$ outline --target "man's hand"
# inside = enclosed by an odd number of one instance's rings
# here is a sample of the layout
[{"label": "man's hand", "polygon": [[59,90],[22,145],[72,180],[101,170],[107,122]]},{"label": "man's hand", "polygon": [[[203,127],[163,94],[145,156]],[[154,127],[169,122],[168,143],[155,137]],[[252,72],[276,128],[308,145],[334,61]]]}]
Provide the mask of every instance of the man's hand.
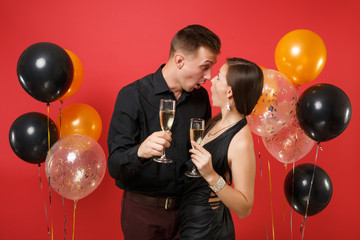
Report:
[{"label": "man's hand", "polygon": [[172,140],[171,136],[171,132],[159,131],[153,133],[145,139],[143,143],[140,146],[138,150],[137,154],[139,158],[143,158],[145,159],[150,158],[154,156],[161,156],[165,148],[166,148],[170,147],[170,143]]}]

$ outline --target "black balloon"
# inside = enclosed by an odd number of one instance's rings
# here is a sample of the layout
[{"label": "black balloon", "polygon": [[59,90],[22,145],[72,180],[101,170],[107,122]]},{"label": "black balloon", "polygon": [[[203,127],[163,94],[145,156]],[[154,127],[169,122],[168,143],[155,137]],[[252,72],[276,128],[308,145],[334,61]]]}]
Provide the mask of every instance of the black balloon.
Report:
[{"label": "black balloon", "polygon": [[[301,164],[295,167],[293,175],[293,170],[290,170],[286,177],[284,185],[284,191],[287,201],[293,209],[301,215],[305,216],[307,201],[312,178],[314,171],[314,164],[306,163],[305,164]],[[331,199],[333,190],[331,181],[329,177],[325,171],[316,165],[314,178],[310,196],[309,204],[308,209],[307,216],[311,216],[316,214],[320,212],[327,206]]]},{"label": "black balloon", "polygon": [[17,73],[19,81],[24,90],[34,98],[42,102],[51,102],[55,101],[64,95],[71,86],[73,75],[73,67],[71,59],[64,49],[52,43],[45,42],[41,42],[32,45],[23,52],[20,57],[17,64]]},{"label": "black balloon", "polygon": [[[27,162],[36,164],[44,162],[46,158],[48,150],[48,131],[47,116],[41,113],[34,112],[30,112],[22,115],[15,120],[10,128],[9,135],[9,141],[12,149],[17,156],[21,159]],[[49,118],[50,146],[52,146],[59,138],[59,132],[54,122]]]},{"label": "black balloon", "polygon": [[309,137],[318,142],[328,141],[340,135],[347,127],[350,121],[352,113],[351,103],[347,95],[339,88],[330,84],[317,84],[305,90],[298,100],[298,104],[296,109],[296,113],[300,126]]}]

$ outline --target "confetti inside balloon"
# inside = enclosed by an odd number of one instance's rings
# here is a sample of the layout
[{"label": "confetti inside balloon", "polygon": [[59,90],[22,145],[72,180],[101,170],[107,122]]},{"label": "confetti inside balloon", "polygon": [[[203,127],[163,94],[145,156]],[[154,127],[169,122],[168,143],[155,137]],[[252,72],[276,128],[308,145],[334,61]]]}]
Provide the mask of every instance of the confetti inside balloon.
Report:
[{"label": "confetti inside balloon", "polygon": [[295,162],[299,160],[309,153],[313,146],[315,142],[304,133],[299,124],[295,115],[280,131],[274,134],[267,137],[262,138],[264,145],[271,155],[279,161],[283,163],[291,163]]},{"label": "confetti inside balloon", "polygon": [[76,134],[62,138],[52,146],[45,162],[45,169],[46,175],[50,182],[51,187],[58,193],[65,198],[72,200],[78,200],[85,197],[94,191],[100,184],[105,174],[106,166],[106,157],[104,152],[100,145],[93,139],[87,136]]},{"label": "confetti inside balloon", "polygon": [[264,85],[261,96],[252,113],[248,116],[247,116],[250,128],[253,133],[262,137],[269,136],[277,132],[294,116],[296,107],[296,89],[289,79],[281,73],[270,69],[263,69],[264,77]]}]

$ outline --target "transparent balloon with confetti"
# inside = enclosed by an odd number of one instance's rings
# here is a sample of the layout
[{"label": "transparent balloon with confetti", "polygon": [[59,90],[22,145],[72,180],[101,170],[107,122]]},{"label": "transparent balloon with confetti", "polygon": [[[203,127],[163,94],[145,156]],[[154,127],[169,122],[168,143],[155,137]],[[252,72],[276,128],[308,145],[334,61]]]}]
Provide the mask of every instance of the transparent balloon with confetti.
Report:
[{"label": "transparent balloon with confetti", "polygon": [[252,132],[257,135],[262,137],[269,136],[277,132],[295,115],[296,107],[296,101],[297,90],[290,80],[283,74],[277,71],[270,69],[263,69],[264,77],[264,84],[261,96],[251,114],[247,116],[248,123]]},{"label": "transparent balloon with confetti", "polygon": [[267,137],[262,137],[262,140],[266,149],[268,150],[271,155],[279,161],[286,164],[295,162],[301,159],[310,152],[313,147],[315,143],[312,139],[308,137],[299,125],[297,118],[294,116],[280,131],[274,134]]},{"label": "transparent balloon with confetti", "polygon": [[51,148],[45,162],[45,172],[52,188],[58,193],[65,198],[76,201],[87,196],[95,190],[100,184],[104,177],[106,169],[106,157],[104,151],[97,141],[87,136],[78,134],[74,134],[62,138],[55,143]]}]

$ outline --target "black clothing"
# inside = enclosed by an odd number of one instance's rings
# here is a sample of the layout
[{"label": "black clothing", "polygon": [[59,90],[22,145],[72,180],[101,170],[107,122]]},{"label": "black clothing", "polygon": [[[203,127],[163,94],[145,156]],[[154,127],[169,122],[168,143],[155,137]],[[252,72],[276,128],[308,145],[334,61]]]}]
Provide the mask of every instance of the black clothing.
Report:
[{"label": "black clothing", "polygon": [[149,75],[126,86],[119,92],[110,125],[108,137],[108,147],[109,151],[108,168],[110,174],[116,181],[116,185],[124,190],[152,195],[171,196],[180,195],[185,177],[184,176],[185,168],[184,163],[189,157],[190,140],[189,135],[190,118],[201,118],[208,120],[211,116],[211,108],[207,92],[204,88],[196,89],[192,92],[183,92],[176,104],[175,119],[171,130],[172,134],[172,139],[171,146],[166,149],[166,156],[174,161],[169,164],[162,164],[155,162],[151,159],[140,160],[137,155],[138,148],[145,139],[154,132],[161,130],[159,116],[159,109],[160,99],[176,99],[174,95],[169,89],[162,74],[162,69],[163,65],[154,73]]},{"label": "black clothing", "polygon": [[164,208],[156,207],[151,207],[141,202],[132,201],[129,197],[129,192],[124,191],[121,203],[121,226],[123,234],[125,240],[179,240],[179,210],[168,210]]},{"label": "black clothing", "polygon": [[[221,201],[209,202],[210,195],[212,191],[204,178],[188,178],[186,182],[185,189],[180,209],[180,227],[181,225],[180,239],[203,239],[220,240],[235,239],[235,233],[234,226],[230,211]],[[231,141],[235,134],[241,130],[246,124],[246,118],[243,119],[214,139],[203,146],[212,156],[212,161],[214,169],[217,173],[225,179],[225,175],[227,172],[231,173],[228,163],[228,148]]]}]

